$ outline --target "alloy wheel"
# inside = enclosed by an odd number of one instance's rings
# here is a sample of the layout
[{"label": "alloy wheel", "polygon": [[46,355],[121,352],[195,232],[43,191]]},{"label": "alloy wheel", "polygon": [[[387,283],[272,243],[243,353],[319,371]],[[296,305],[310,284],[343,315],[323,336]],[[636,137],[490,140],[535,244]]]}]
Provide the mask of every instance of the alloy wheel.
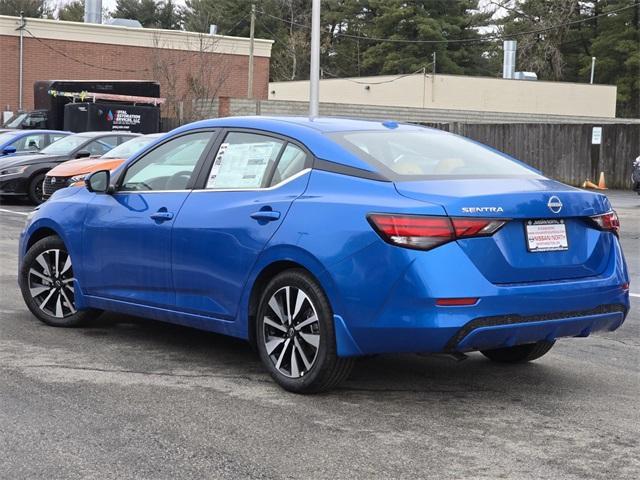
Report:
[{"label": "alloy wheel", "polygon": [[38,182],[35,188],[35,195],[39,202],[44,202],[44,188],[42,183]]},{"label": "alloy wheel", "polygon": [[263,340],[267,354],[278,371],[283,375],[290,378],[300,378],[309,372],[315,363],[319,349],[320,341],[320,326],[316,309],[311,300],[302,290],[293,286],[285,286],[276,291],[269,300],[267,309],[263,319]]},{"label": "alloy wheel", "polygon": [[28,271],[28,287],[30,295],[34,301],[44,313],[56,318],[64,318],[75,314],[74,281],[71,259],[66,251],[58,249],[49,249],[38,255]]}]

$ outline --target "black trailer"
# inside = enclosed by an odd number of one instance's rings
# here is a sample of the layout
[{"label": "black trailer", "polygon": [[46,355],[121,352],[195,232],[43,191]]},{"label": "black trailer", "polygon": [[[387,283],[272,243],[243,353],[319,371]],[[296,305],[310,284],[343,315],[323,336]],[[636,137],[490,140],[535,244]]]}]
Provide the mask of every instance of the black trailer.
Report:
[{"label": "black trailer", "polygon": [[125,105],[99,102],[101,103],[70,103],[64,106],[64,130],[73,132],[92,131],[123,131],[142,134],[157,133],[159,129],[160,117],[158,108],[153,106]]},{"label": "black trailer", "polygon": [[[144,120],[146,133],[154,133],[159,131],[160,114],[158,106],[165,100],[160,97],[160,87],[158,83],[153,81],[139,80],[49,80],[34,82],[34,110],[20,114],[12,119],[12,128],[38,128],[58,130],[63,130],[68,122],[65,119],[66,105],[80,103],[94,103],[98,101],[109,104],[112,109],[126,109],[143,105],[151,106],[146,108],[156,109],[156,113],[148,113],[152,110],[145,110],[145,115],[149,120]],[[74,125],[74,132],[90,131],[76,118],[68,125]],[[112,129],[108,123],[102,123],[103,129]],[[150,123],[157,117],[157,126],[153,127]],[[78,108],[74,108],[69,111],[79,112]]]}]

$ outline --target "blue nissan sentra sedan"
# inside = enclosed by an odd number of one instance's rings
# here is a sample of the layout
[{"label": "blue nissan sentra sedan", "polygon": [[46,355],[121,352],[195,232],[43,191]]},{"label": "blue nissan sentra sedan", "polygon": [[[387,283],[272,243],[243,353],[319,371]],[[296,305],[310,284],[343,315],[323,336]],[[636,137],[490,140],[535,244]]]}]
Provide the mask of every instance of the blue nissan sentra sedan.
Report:
[{"label": "blue nissan sentra sedan", "polygon": [[52,326],[77,326],[106,310],[156,319],[243,338],[254,344],[267,371],[286,390],[305,393],[330,389],[348,376],[358,356],[389,352],[442,352],[456,355],[477,350],[493,361],[515,363],[539,359],[562,337],[585,337],[596,331],[613,331],[622,324],[629,309],[628,276],[618,237],[619,221],[606,196],[566,186],[497,151],[456,135],[419,126],[331,118],[237,117],[203,121],[184,126],[154,142],[114,171],[96,171],[86,178],[86,188],[60,189],[29,218],[20,242],[19,282],[26,305],[37,318]]}]

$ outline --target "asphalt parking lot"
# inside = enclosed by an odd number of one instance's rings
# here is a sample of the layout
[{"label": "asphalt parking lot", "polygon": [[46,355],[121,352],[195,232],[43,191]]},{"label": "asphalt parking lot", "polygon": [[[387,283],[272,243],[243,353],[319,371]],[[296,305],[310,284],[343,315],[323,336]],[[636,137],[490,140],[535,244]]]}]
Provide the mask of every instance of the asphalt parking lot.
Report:
[{"label": "asphalt parking lot", "polygon": [[630,192],[608,193],[622,220],[622,241],[631,275],[632,311],[620,331],[558,342],[550,353],[531,365],[496,366],[477,353],[462,363],[445,357],[405,355],[362,358],[350,380],[336,391],[316,396],[299,396],[282,391],[269,378],[247,344],[226,337],[120,315],[106,314],[87,328],[66,330],[46,327],[24,308],[16,283],[18,236],[30,207],[17,203],[0,202],[0,478],[119,478],[325,478],[638,479],[640,473],[640,197]]}]

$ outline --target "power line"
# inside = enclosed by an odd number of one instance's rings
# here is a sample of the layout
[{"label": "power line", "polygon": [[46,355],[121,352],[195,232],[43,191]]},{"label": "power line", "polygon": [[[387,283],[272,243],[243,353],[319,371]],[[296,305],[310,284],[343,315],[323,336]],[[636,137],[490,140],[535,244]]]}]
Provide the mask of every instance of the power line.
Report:
[{"label": "power line", "polygon": [[333,73],[325,68],[322,69],[323,72],[334,78],[337,78],[361,85],[377,85],[391,83],[406,77],[415,75],[421,72],[426,72],[426,68],[433,65],[433,61],[424,65],[414,72],[405,74],[399,75],[391,79],[383,80],[384,81],[371,82],[355,80],[351,78],[342,77]]},{"label": "power line", "polygon": [[145,69],[121,69],[115,68],[99,65],[92,64],[88,62],[78,59],[62,51],[57,49],[41,39],[37,37],[29,30],[26,28],[23,30],[28,33],[32,38],[45,47],[53,52],[77,63],[88,67],[100,69],[108,71],[123,73],[134,73],[147,72],[151,70],[147,68]]},{"label": "power line", "polygon": [[[588,22],[603,17],[639,6],[639,3],[635,2],[626,6],[586,18],[562,23],[544,28],[509,34],[493,34],[477,38],[438,40],[422,40],[400,39],[373,37],[349,34],[345,33],[337,33],[334,37],[342,37],[360,40],[382,42],[412,44],[445,44],[454,43],[458,44],[465,43],[476,43],[513,38],[526,35],[543,33],[567,26]],[[276,16],[264,11],[259,12],[264,15],[288,24],[303,28],[309,29],[309,26]]]},{"label": "power line", "polygon": [[[48,43],[37,37],[29,30],[25,26],[24,31],[28,33],[33,39],[51,51],[81,65],[92,68],[100,69],[106,71],[121,73],[150,73],[154,72],[155,68],[123,69],[101,65],[93,64],[84,60],[81,60],[70,55],[65,52],[54,47]],[[203,49],[201,44],[201,50],[197,51],[193,51],[172,62],[168,62],[163,66],[170,67],[175,67],[180,65],[203,53],[217,54],[214,50]],[[236,24],[232,26],[230,30],[234,29],[243,21],[247,19],[243,16]],[[158,50],[167,51],[170,49],[159,47],[150,47]],[[204,38],[210,37],[206,33],[199,34]],[[216,40],[214,38],[214,45]]]}]

